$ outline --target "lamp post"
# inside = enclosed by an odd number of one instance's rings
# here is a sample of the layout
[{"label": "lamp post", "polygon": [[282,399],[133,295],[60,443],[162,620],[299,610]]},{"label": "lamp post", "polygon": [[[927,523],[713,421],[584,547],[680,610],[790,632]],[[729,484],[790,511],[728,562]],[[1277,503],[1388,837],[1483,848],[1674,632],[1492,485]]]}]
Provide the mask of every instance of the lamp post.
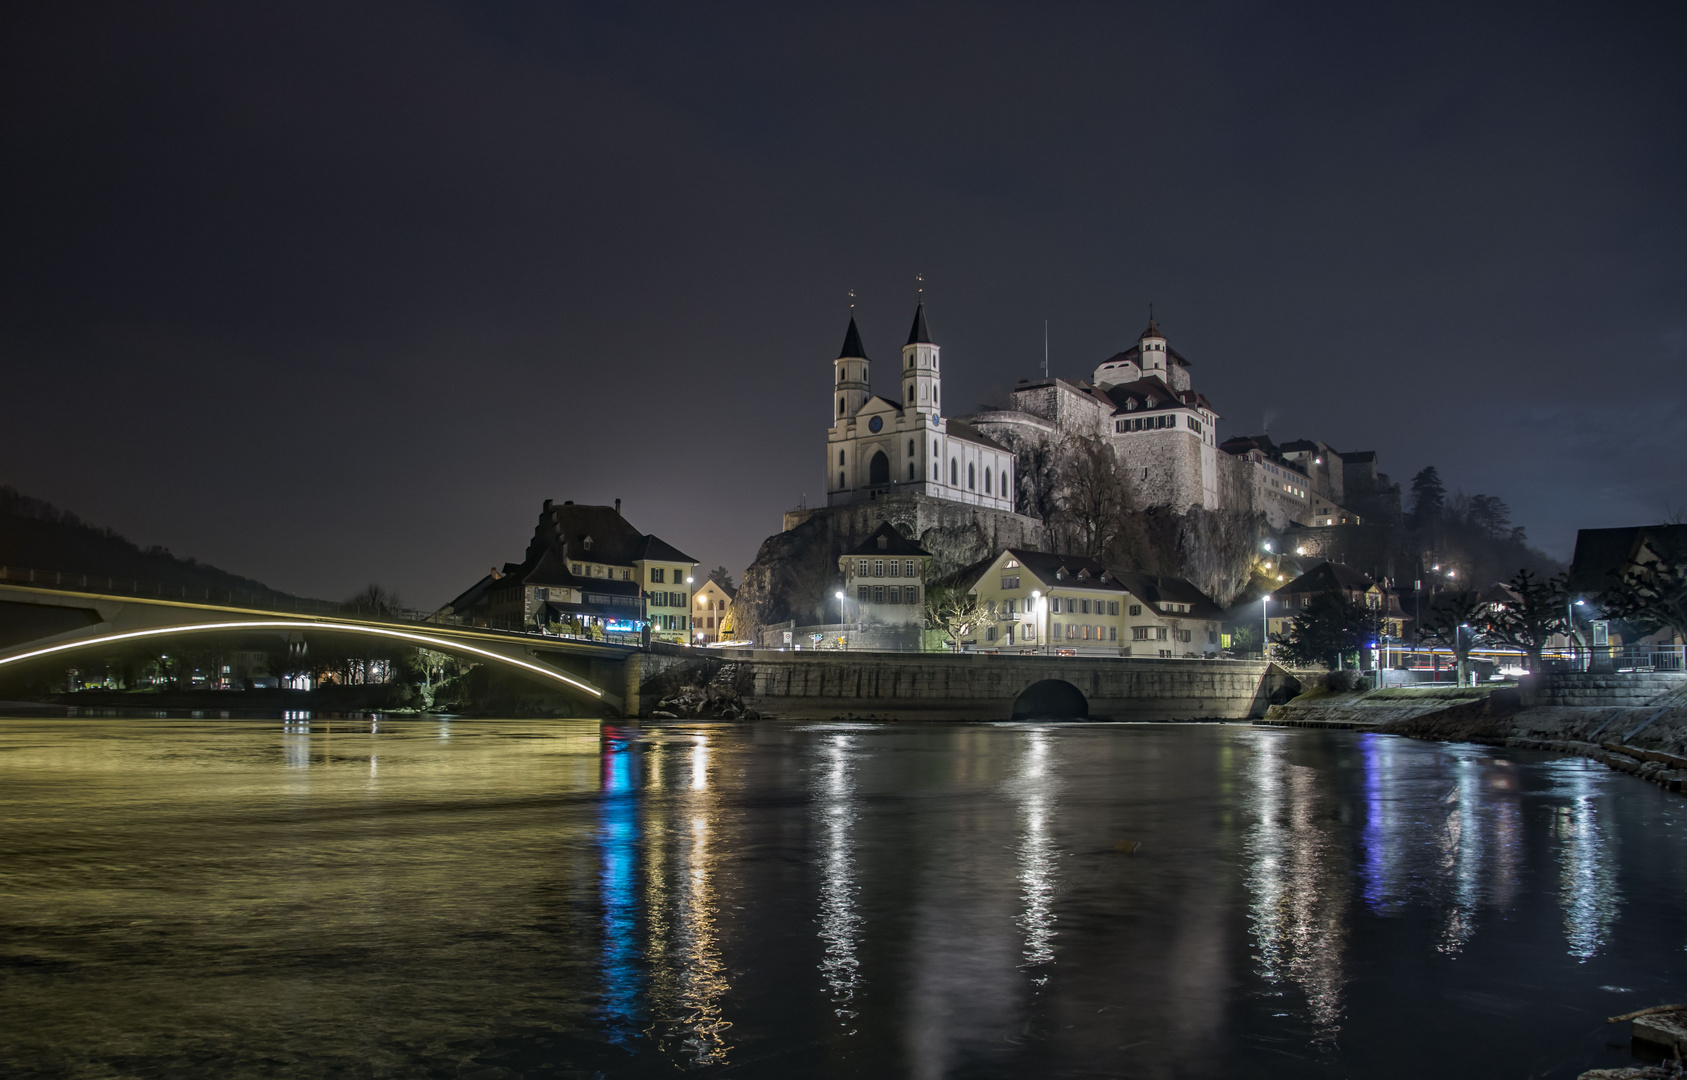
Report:
[{"label": "lamp post", "polygon": [[1268,612],[1270,593],[1262,595],[1262,659],[1269,662]]},{"label": "lamp post", "polygon": [[1037,627],[1046,651],[1048,639],[1043,617],[1045,608],[1040,590],[1034,590],[1030,593],[1034,609],[1034,620],[1033,625]]}]

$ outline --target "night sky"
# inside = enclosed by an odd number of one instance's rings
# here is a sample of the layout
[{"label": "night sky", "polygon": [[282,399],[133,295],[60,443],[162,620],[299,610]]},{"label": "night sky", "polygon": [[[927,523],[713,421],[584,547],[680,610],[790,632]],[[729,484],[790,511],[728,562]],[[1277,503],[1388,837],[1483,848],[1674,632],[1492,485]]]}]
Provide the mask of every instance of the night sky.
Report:
[{"label": "night sky", "polygon": [[932,333],[944,347],[945,412],[960,415],[1041,370],[1046,318],[1054,374],[1080,378],[1142,330],[1150,303],[1231,435],[1259,432],[1375,451],[1395,481],[1434,463],[1450,487],[1501,495],[1538,545],[1565,559],[1577,528],[1646,523],[1687,502],[1687,5],[1176,4],[739,5],[218,3],[12,6],[0,39],[0,354],[5,366],[0,480],[130,535],[297,592],[337,598],[377,580],[417,605],[439,605],[496,563],[520,558],[543,498],[624,502],[629,520],[702,560],[742,570],[787,507],[821,498],[830,382],[852,288],[880,390],[890,389],[923,272]]}]

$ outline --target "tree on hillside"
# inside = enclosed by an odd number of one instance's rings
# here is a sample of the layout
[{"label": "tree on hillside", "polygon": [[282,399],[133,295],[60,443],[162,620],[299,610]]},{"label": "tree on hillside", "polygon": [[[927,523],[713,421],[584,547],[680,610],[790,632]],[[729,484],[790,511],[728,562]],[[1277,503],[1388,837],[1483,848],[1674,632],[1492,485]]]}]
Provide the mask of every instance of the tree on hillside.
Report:
[{"label": "tree on hillside", "polygon": [[1428,466],[1416,473],[1411,482],[1410,488],[1413,498],[1413,517],[1420,524],[1441,516],[1445,501],[1445,487],[1434,466]]},{"label": "tree on hillside", "polygon": [[1615,584],[1601,599],[1601,606],[1609,617],[1620,619],[1644,634],[1668,628],[1681,640],[1687,641],[1687,544],[1651,549],[1653,559],[1636,563],[1620,576]]},{"label": "tree on hillside", "polygon": [[964,584],[935,583],[927,587],[925,595],[925,619],[927,628],[938,631],[958,650],[962,638],[975,631],[981,620],[983,611],[976,595]]},{"label": "tree on hillside", "polygon": [[1287,632],[1273,635],[1272,640],[1283,657],[1294,663],[1321,663],[1334,667],[1343,666],[1345,657],[1368,647],[1376,640],[1381,628],[1380,612],[1338,593],[1315,594],[1307,605],[1292,619]]},{"label": "tree on hillside", "polygon": [[1548,637],[1567,630],[1566,587],[1568,575],[1554,575],[1541,579],[1527,569],[1521,569],[1507,585],[1514,600],[1488,605],[1482,624],[1482,633],[1493,641],[1524,650],[1528,671],[1539,673],[1543,670],[1542,653]]},{"label": "tree on hillside", "polygon": [[1058,519],[1067,535],[1068,550],[1108,563],[1116,555],[1127,533],[1132,503],[1127,477],[1112,449],[1103,440],[1093,437],[1073,437],[1062,444],[1060,478],[1058,489]]},{"label": "tree on hillside", "polygon": [[1046,533],[1052,529],[1059,507],[1058,492],[1060,477],[1059,455],[1055,446],[1046,439],[1027,439],[1015,447],[1016,492],[1016,512],[1041,521]]},{"label": "tree on hillside", "polygon": [[1469,654],[1482,638],[1482,628],[1485,624],[1488,606],[1473,590],[1439,594],[1432,602],[1418,631],[1420,639],[1450,649],[1454,653],[1458,683],[1465,686],[1469,673]]},{"label": "tree on hillside", "polygon": [[733,574],[722,565],[708,571],[707,580],[712,581],[717,585],[730,594],[736,591],[736,586]]},{"label": "tree on hillside", "polygon": [[402,603],[396,594],[372,582],[346,602],[358,615],[374,618],[388,618],[397,616],[402,611]]}]

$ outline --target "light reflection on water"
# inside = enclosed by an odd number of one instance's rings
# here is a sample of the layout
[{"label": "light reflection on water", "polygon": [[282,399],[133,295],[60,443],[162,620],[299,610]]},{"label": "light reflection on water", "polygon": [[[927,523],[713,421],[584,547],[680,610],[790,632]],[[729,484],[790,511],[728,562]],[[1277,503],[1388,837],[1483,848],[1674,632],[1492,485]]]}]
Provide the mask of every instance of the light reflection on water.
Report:
[{"label": "light reflection on water", "polygon": [[[1093,725],[601,726],[595,722],[354,721],[292,716],[272,722],[0,719],[0,1071],[10,1076],[206,1075],[651,1076],[731,1068],[733,1074],[944,1077],[1136,1075],[1409,1076],[1528,1071],[1548,1076],[1623,1062],[1604,1044],[1603,1015],[1687,994],[1673,944],[1687,939],[1681,802],[1584,762],[1362,735],[1227,727]],[[1633,987],[1648,1000],[1615,999],[1605,986]],[[1438,1033],[1402,1045],[1401,1029]]]}]

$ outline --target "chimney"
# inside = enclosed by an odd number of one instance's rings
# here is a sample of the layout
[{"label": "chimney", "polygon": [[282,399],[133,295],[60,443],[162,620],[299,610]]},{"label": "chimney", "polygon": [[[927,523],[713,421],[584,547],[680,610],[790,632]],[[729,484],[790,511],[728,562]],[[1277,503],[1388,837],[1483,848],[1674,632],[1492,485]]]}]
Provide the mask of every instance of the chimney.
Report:
[{"label": "chimney", "polygon": [[622,502],[621,498],[616,498],[614,502],[615,511],[619,514],[621,512]]},{"label": "chimney", "polygon": [[493,579],[496,580],[502,578],[496,566],[490,567],[490,574]]},{"label": "chimney", "polygon": [[545,499],[543,506],[543,512],[547,513],[551,511],[553,503],[552,499]]}]

